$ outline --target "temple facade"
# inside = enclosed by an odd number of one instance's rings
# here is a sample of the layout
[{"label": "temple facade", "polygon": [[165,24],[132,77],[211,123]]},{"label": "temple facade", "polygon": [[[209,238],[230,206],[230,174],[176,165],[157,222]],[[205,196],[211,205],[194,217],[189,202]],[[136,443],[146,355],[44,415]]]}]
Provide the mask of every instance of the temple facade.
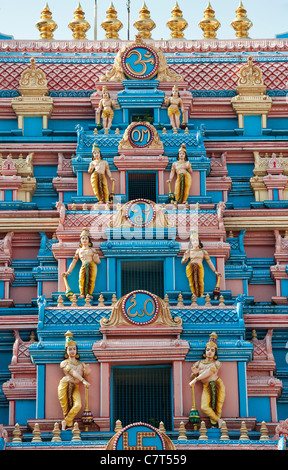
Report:
[{"label": "temple facade", "polygon": [[87,22],[80,4],[70,25],[74,39],[58,42],[53,35],[56,25],[47,4],[37,25],[41,37],[36,41],[0,37],[0,448],[8,450],[44,448],[118,450],[154,448],[167,450],[218,449],[285,450],[288,433],[288,149],[287,102],[288,38],[257,40],[247,37],[252,25],[241,2],[234,21],[235,39],[219,40],[216,36],[220,24],[209,4],[199,25],[203,31],[203,40],[188,40],[183,37],[187,24],[177,3],[167,24],[172,34],[168,40],[152,40],[151,32],[155,26],[145,2],[135,26],[139,33],[129,41],[118,39],[122,24],[112,3],[103,24],[107,39],[100,41],[86,40]]}]

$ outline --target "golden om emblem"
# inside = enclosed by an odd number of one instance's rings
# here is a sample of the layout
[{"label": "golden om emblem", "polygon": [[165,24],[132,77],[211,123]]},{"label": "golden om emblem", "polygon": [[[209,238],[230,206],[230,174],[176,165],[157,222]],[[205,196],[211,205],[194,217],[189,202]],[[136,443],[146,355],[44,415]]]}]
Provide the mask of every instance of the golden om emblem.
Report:
[{"label": "golden om emblem", "polygon": [[[133,318],[137,316],[139,317],[143,317],[144,315],[153,316],[155,312],[156,308],[155,302],[154,302],[152,298],[149,298],[145,300],[144,304],[143,309],[140,309],[142,313],[139,313],[137,309],[135,313],[131,313],[131,309],[132,309],[136,306],[137,306],[136,296],[135,292],[130,299],[129,301],[132,305],[127,309],[127,315],[129,315],[129,317]],[[148,313],[147,309],[147,305],[150,301],[151,302],[153,307],[153,309],[151,313]]]},{"label": "golden om emblem", "polygon": [[141,51],[133,49],[128,54],[126,58],[130,58],[133,54],[137,54],[137,58],[133,64],[134,67],[140,64],[142,66],[142,70],[140,72],[136,72],[135,69],[132,68],[129,63],[126,63],[126,66],[130,73],[140,77],[141,76],[145,75],[147,72],[147,63],[150,63],[151,65],[155,65],[155,59],[150,51],[147,50],[142,56]]}]

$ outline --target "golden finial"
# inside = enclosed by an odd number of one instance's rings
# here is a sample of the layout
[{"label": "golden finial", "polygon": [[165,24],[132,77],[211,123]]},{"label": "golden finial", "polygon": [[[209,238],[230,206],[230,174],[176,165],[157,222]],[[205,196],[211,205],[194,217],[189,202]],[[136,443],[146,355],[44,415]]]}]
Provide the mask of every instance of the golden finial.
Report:
[{"label": "golden finial", "polygon": [[159,431],[163,433],[164,434],[166,434],[166,430],[163,422],[162,420],[159,424]]},{"label": "golden finial", "polygon": [[221,426],[221,435],[220,440],[230,440],[228,432],[228,429],[225,421],[223,419]]},{"label": "golden finial", "polygon": [[185,426],[183,421],[182,420],[180,424],[179,431],[178,429],[179,435],[178,440],[187,440],[186,431]]},{"label": "golden finial", "polygon": [[199,432],[200,432],[199,440],[208,440],[207,431],[207,429],[204,421],[201,421]]},{"label": "golden finial", "polygon": [[72,30],[74,40],[75,39],[86,39],[86,33],[90,28],[90,24],[85,19],[85,13],[84,13],[80,3],[79,3],[74,13],[74,19],[69,23],[68,27]]},{"label": "golden finial", "polygon": [[81,441],[81,439],[79,427],[78,422],[75,422],[72,430],[72,434],[73,436],[71,441]]},{"label": "golden finial", "polygon": [[106,18],[107,18],[101,25],[101,26],[106,32],[106,39],[118,39],[119,35],[118,34],[119,31],[123,26],[122,22],[117,18],[117,12],[112,2],[111,2],[108,10],[106,13]]},{"label": "golden finial", "polygon": [[269,435],[268,429],[266,423],[263,421],[262,420],[260,431],[261,435],[259,440],[261,441],[266,440],[270,440]]},{"label": "golden finial", "polygon": [[38,442],[42,442],[41,436],[41,432],[39,426],[38,422],[37,424],[36,422],[35,424],[32,434],[33,432],[33,437],[31,442],[33,443]]},{"label": "golden finial", "polygon": [[184,35],[183,31],[187,28],[188,24],[186,20],[182,17],[182,12],[177,2],[176,2],[174,7],[171,13],[171,17],[169,20],[166,24],[171,31],[171,37],[174,39],[179,39],[177,38],[183,39]]},{"label": "golden finial", "polygon": [[231,25],[236,32],[236,37],[241,38],[248,38],[248,31],[253,25],[252,21],[251,20],[247,18],[246,14],[247,12],[244,7],[242,3],[242,1],[240,1],[239,5],[236,11],[236,17],[231,23]]},{"label": "golden finial", "polygon": [[199,23],[199,25],[203,32],[203,37],[207,39],[215,39],[216,37],[216,33],[219,28],[221,25],[219,21],[215,18],[215,12],[209,2],[204,13],[204,17]]},{"label": "golden finial", "polygon": [[13,433],[13,437],[12,442],[15,443],[21,443],[22,441],[22,435],[19,424],[17,423],[16,422],[15,427]]},{"label": "golden finial", "polygon": [[177,308],[178,307],[184,307],[183,298],[182,294],[180,293],[177,300],[178,300]]},{"label": "golden finial", "polygon": [[150,18],[150,12],[144,2],[140,11],[138,20],[134,22],[134,26],[139,32],[142,38],[149,39],[151,38],[151,32],[156,26],[155,22]]},{"label": "golden finial", "polygon": [[240,435],[239,440],[249,440],[248,433],[248,432],[245,421],[242,421],[241,424],[240,431]]},{"label": "golden finial", "polygon": [[49,8],[48,3],[46,3],[46,4],[42,12],[41,11],[41,16],[40,20],[36,23],[36,28],[40,31],[40,35],[41,39],[53,39],[53,32],[57,29],[57,25],[53,19],[52,18],[52,14]]},{"label": "golden finial", "polygon": [[55,422],[52,433],[53,435],[51,442],[61,442],[62,440],[60,436],[61,436],[61,431],[58,422]]},{"label": "golden finial", "polygon": [[115,433],[116,433],[122,430],[122,424],[121,420],[117,420],[115,424],[115,428],[114,429]]}]

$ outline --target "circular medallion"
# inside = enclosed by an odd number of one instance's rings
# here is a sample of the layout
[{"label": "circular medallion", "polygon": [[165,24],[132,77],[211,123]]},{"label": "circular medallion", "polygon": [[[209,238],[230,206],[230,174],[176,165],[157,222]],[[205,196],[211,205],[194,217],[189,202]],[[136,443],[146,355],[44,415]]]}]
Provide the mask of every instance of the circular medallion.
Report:
[{"label": "circular medallion", "polygon": [[113,446],[113,450],[166,450],[166,445],[163,436],[159,430],[148,424],[140,422],[125,426],[116,436]]},{"label": "circular medallion", "polygon": [[159,310],[159,303],[157,297],[153,294],[147,291],[138,290],[130,293],[126,295],[123,301],[122,306],[122,312],[125,318],[131,323],[135,325],[146,325],[154,321],[158,314]]},{"label": "circular medallion", "polygon": [[148,46],[144,45],[133,45],[127,48],[122,57],[122,65],[124,72],[129,78],[136,79],[149,79],[155,76],[157,72],[159,64],[159,59],[157,53],[153,49]]},{"label": "circular medallion", "polygon": [[156,216],[156,212],[154,207],[149,200],[143,199],[136,199],[127,204],[125,215],[128,221],[135,227],[143,228],[151,224],[154,220]]},{"label": "circular medallion", "polygon": [[150,145],[153,140],[154,136],[154,134],[153,130],[150,126],[145,123],[139,122],[140,123],[136,123],[130,127],[129,131],[128,136],[130,142],[133,147],[142,148],[144,148]]}]

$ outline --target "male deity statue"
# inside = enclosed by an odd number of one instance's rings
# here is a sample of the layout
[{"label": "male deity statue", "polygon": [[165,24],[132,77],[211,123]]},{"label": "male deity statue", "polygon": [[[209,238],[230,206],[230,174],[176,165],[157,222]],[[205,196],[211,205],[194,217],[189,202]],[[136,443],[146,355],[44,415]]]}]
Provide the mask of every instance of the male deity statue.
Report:
[{"label": "male deity statue", "polygon": [[189,382],[190,387],[194,387],[196,382],[200,381],[203,385],[201,400],[201,410],[209,417],[211,425],[221,427],[222,423],[221,415],[226,393],[225,390],[225,386],[222,380],[218,376],[218,372],[222,364],[217,359],[217,353],[218,349],[217,342],[217,335],[214,331],[210,336],[209,340],[206,345],[202,360],[194,363],[191,369],[192,373],[191,378],[193,379]]},{"label": "male deity statue", "polygon": [[115,179],[112,177],[108,162],[102,159],[100,150],[95,143],[92,148],[93,160],[89,163],[88,173],[91,174],[90,179],[93,191],[97,198],[99,203],[109,203],[109,192],[106,175],[112,182],[112,189],[111,194],[113,194],[114,190]]},{"label": "male deity statue", "polygon": [[169,191],[171,194],[170,188],[170,184],[176,174],[176,179],[174,192],[174,196],[177,203],[182,204],[187,202],[192,181],[192,169],[191,164],[188,160],[188,158],[185,144],[182,144],[178,152],[178,157],[176,162],[173,162],[169,178],[167,181],[169,185]]},{"label": "male deity statue", "polygon": [[110,95],[106,86],[103,86],[102,91],[102,97],[99,103],[98,108],[96,112],[96,124],[100,124],[101,118],[102,116],[102,120],[103,128],[106,129],[110,129],[112,124],[112,121],[114,116],[114,112],[113,110],[116,106],[116,101],[111,99]]},{"label": "male deity statue", "polygon": [[189,244],[188,249],[184,254],[181,263],[184,264],[189,260],[189,262],[186,267],[186,275],[188,279],[191,291],[194,294],[198,297],[203,297],[204,293],[204,273],[203,260],[205,259],[210,267],[217,277],[217,284],[220,280],[221,274],[217,272],[213,264],[207,251],[203,249],[203,245],[198,236],[197,232],[192,232],[190,236],[190,240]]},{"label": "male deity statue", "polygon": [[78,260],[80,259],[82,263],[79,273],[79,284],[80,294],[79,299],[88,297],[93,298],[93,294],[97,273],[97,264],[100,264],[100,259],[95,248],[93,248],[93,244],[90,237],[88,228],[84,228],[81,233],[79,247],[76,251],[73,260],[68,269],[68,271],[63,273],[62,275],[64,278],[66,286],[69,289],[66,278],[73,270]]},{"label": "male deity statue", "polygon": [[77,344],[73,337],[72,333],[68,332],[66,334],[65,357],[66,359],[61,362],[60,367],[65,375],[60,381],[58,387],[58,398],[63,412],[64,418],[62,421],[62,430],[73,427],[73,423],[74,419],[80,410],[82,405],[81,401],[81,397],[79,389],[79,384],[82,383],[87,389],[90,385],[87,379],[89,378],[90,372],[90,366],[81,362],[79,359]]},{"label": "male deity statue", "polygon": [[168,117],[169,117],[172,128],[173,129],[179,129],[181,125],[180,122],[180,109],[182,113],[182,124],[185,124],[184,112],[184,108],[182,100],[177,85],[175,85],[172,89],[171,97],[165,98],[165,104],[168,108]]}]

